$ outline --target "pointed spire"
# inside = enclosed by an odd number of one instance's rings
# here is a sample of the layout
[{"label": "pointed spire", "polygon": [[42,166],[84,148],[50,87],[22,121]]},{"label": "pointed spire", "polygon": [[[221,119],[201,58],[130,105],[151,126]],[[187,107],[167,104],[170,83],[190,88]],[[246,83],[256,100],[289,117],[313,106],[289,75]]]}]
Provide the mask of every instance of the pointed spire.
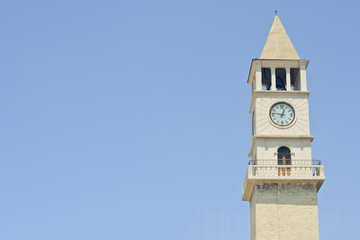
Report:
[{"label": "pointed spire", "polygon": [[275,17],[267,39],[261,55],[259,59],[300,59],[300,58],[295,49],[282,24],[281,23],[279,18],[277,15],[277,10],[275,10]]}]

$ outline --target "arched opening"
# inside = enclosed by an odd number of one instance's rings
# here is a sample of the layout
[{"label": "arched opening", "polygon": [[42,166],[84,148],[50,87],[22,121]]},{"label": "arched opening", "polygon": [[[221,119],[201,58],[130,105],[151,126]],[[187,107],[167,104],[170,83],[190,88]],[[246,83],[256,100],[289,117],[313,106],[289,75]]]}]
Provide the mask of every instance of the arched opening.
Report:
[{"label": "arched opening", "polygon": [[[291,165],[291,152],[289,148],[282,146],[284,147],[280,147],[277,152],[278,154],[278,165]],[[283,167],[279,167],[278,170],[278,175],[281,176],[290,176],[290,168]]]}]

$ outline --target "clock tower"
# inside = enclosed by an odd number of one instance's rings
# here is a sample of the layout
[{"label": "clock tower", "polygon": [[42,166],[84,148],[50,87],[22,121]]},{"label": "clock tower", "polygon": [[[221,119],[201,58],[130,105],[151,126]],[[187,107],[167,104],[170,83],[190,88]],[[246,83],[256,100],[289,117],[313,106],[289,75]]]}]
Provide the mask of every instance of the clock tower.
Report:
[{"label": "clock tower", "polygon": [[309,110],[306,71],[309,61],[300,59],[279,18],[276,14],[260,58],[252,60],[248,80],[252,90],[252,97],[249,111],[252,119],[252,130],[251,147],[249,153],[250,160],[244,182],[242,200],[250,202],[250,222],[251,240],[319,240],[319,228],[317,194],[325,179],[324,168],[320,161],[312,159],[311,146],[314,137],[310,135]]}]

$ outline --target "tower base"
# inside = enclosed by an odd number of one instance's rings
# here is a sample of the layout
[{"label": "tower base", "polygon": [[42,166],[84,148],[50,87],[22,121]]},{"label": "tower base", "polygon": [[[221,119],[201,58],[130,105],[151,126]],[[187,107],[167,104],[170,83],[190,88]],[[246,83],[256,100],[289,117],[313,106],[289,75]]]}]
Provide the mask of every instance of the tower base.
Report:
[{"label": "tower base", "polygon": [[319,238],[317,191],[316,185],[310,184],[300,184],[296,183],[284,184],[273,184],[255,185],[253,191],[250,201],[250,214],[251,236],[251,240],[318,240]]}]

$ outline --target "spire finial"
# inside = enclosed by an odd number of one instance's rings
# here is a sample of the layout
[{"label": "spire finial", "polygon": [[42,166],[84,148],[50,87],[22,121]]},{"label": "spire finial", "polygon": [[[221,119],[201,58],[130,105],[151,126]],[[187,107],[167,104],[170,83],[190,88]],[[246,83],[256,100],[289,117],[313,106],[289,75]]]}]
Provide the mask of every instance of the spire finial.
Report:
[{"label": "spire finial", "polygon": [[275,15],[277,15],[277,10],[275,10]]}]

